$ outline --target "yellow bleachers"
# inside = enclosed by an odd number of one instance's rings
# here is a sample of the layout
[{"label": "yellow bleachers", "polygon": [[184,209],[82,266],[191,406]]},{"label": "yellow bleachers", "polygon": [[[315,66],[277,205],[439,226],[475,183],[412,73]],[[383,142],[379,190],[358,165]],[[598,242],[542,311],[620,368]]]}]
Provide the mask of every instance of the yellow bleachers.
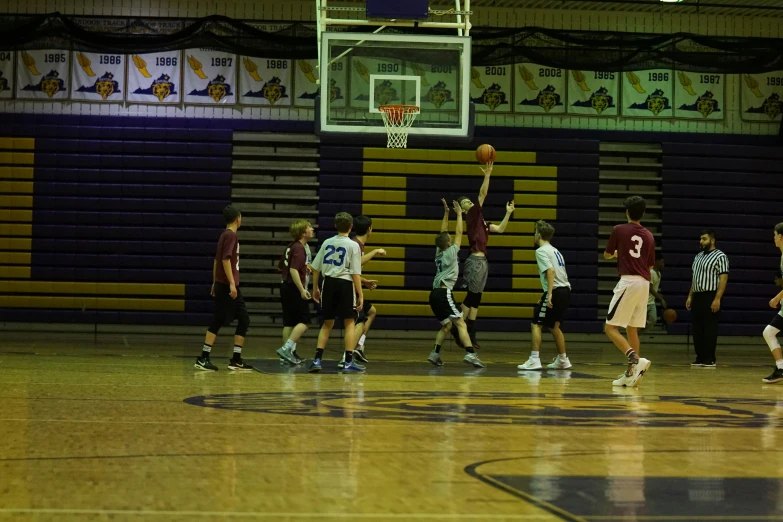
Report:
[{"label": "yellow bleachers", "polygon": [[407,207],[403,204],[384,204],[366,203],[362,205],[362,214],[372,216],[392,216],[399,217],[406,216]]},{"label": "yellow bleachers", "polygon": [[33,180],[33,175],[34,169],[30,167],[0,166],[0,179],[18,179]]},{"label": "yellow bleachers", "polygon": [[10,152],[0,152],[0,164],[5,165],[34,165],[34,153]]},{"label": "yellow bleachers", "polygon": [[0,307],[9,308],[35,308],[58,309],[111,310],[146,311],[168,311],[181,312],[185,310],[185,299],[152,299],[130,298],[113,298],[78,296],[56,296],[0,295]]},{"label": "yellow bleachers", "polygon": [[405,203],[407,195],[404,190],[386,190],[364,189],[362,192],[362,201],[368,201],[390,203]]},{"label": "yellow bleachers", "polygon": [[[533,306],[486,306],[482,304],[481,308],[480,317],[485,318],[497,318],[528,319],[533,317]],[[419,317],[433,317],[431,309],[428,304],[397,304],[388,303],[379,305],[379,312],[386,316]],[[433,328],[437,327],[437,321],[433,318]]]},{"label": "yellow bleachers", "polygon": [[22,138],[0,137],[0,150],[34,150],[34,138]]},{"label": "yellow bleachers", "polygon": [[31,275],[31,270],[30,266],[6,266],[0,265],[0,278],[15,279],[30,279]]},{"label": "yellow bleachers", "polygon": [[[430,233],[414,233],[402,232],[398,233],[388,232],[374,232],[372,237],[374,244],[383,245],[399,245],[434,246],[434,242],[437,231]],[[488,244],[489,247],[498,247],[529,248],[533,246],[533,235],[510,235],[490,234]],[[467,248],[468,243],[465,235],[462,245]]]},{"label": "yellow bleachers", "polygon": [[[412,219],[397,219],[385,217],[373,218],[373,228],[374,232],[373,239],[376,233],[390,231],[413,232],[426,232],[436,236],[440,231],[442,220]],[[506,229],[506,234],[532,234],[534,230],[534,222],[510,221]],[[453,234],[456,219],[452,214],[449,221],[449,229]]]},{"label": "yellow bleachers", "polygon": [[[411,149],[365,148],[363,155],[365,160],[408,161],[431,161],[476,163],[476,156],[474,151],[466,150]],[[536,163],[536,152],[502,152],[497,154],[496,161],[500,163]]]},{"label": "yellow bleachers", "polygon": [[[540,292],[505,292],[489,291],[482,294],[482,309],[484,304],[508,304],[533,305],[540,299]],[[390,290],[378,289],[372,292],[376,301],[396,302],[427,303],[429,296],[429,290]],[[466,293],[462,291],[454,291],[455,299],[459,302],[463,299]]]},{"label": "yellow bleachers", "polygon": [[36,281],[0,281],[0,293],[28,293],[98,295],[168,296],[185,297],[185,284],[156,284],[134,283],[105,283],[83,282],[58,282]]},{"label": "yellow bleachers", "polygon": [[[432,176],[476,176],[481,173],[476,165],[471,165],[436,163],[374,162],[364,161],[363,166],[363,172],[373,174],[423,175]],[[529,165],[496,165],[493,170],[492,177],[539,178],[557,178],[557,167]]]}]

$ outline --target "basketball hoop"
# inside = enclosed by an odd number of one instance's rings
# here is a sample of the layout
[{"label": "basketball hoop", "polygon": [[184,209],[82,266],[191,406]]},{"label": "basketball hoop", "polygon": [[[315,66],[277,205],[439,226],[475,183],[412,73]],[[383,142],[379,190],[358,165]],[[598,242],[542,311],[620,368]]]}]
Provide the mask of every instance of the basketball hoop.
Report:
[{"label": "basketball hoop", "polygon": [[381,113],[388,136],[387,148],[406,148],[409,130],[420,111],[420,107],[413,105],[381,105],[378,109]]}]

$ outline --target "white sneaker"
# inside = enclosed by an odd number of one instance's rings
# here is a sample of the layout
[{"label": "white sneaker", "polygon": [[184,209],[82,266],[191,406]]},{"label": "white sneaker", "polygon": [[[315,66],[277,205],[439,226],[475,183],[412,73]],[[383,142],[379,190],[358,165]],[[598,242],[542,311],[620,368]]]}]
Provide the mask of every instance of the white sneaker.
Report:
[{"label": "white sneaker", "polygon": [[633,369],[632,381],[632,386],[638,386],[642,378],[649,369],[651,365],[651,361],[644,358],[640,358],[638,362]]},{"label": "white sneaker", "polygon": [[518,370],[541,370],[542,366],[541,362],[539,358],[534,359],[530,357],[525,363],[517,366]]},{"label": "white sneaker", "polygon": [[572,365],[567,357],[563,360],[559,357],[555,357],[552,363],[548,364],[547,367],[549,369],[568,369],[572,367]]},{"label": "white sneaker", "polygon": [[625,372],[620,375],[617,379],[613,381],[613,386],[632,387],[633,380],[633,376],[627,376]]},{"label": "white sneaker", "polygon": [[338,364],[339,365],[337,365],[339,369],[343,369],[345,366],[345,356],[344,353],[342,358]]},{"label": "white sneaker", "polygon": [[651,365],[651,361],[644,358],[640,358],[637,364],[633,366],[632,374],[630,377],[624,373],[617,379],[613,382],[613,386],[620,386],[633,387],[638,386],[639,382]]},{"label": "white sneaker", "polygon": [[476,353],[467,353],[465,357],[463,358],[463,362],[470,364],[477,368],[485,368],[486,366],[479,358]]}]

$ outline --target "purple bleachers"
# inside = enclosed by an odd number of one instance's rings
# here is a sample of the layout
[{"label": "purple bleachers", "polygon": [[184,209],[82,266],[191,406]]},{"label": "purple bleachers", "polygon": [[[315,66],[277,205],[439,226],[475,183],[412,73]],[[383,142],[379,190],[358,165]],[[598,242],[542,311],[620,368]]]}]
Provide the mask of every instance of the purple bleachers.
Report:
[{"label": "purple bleachers", "polygon": [[767,303],[778,291],[773,282],[774,276],[779,271],[780,252],[773,244],[773,229],[776,223],[782,221],[778,203],[783,197],[778,179],[783,170],[781,163],[783,156],[780,147],[679,142],[663,144],[663,247],[666,265],[661,289],[669,304],[678,309],[679,321],[670,327],[673,333],[687,333],[690,315],[682,307],[690,287],[691,267],[694,257],[699,252],[698,237],[706,227],[717,232],[717,246],[728,255],[730,263],[729,284],[722,304],[721,335],[758,335],[774,312]]}]

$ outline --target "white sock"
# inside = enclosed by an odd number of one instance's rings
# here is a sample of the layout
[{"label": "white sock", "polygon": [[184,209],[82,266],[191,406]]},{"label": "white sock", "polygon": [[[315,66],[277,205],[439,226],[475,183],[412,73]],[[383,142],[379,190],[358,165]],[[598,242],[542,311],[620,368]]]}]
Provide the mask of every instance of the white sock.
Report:
[{"label": "white sock", "polygon": [[293,351],[296,351],[297,344],[298,343],[294,342],[292,344]]},{"label": "white sock", "polygon": [[564,354],[559,354],[558,356],[561,361],[563,361],[567,360],[567,354],[563,353]]},{"label": "white sock", "polygon": [[357,346],[361,347],[363,348],[366,338],[367,337],[363,334],[358,341]]},{"label": "white sock", "polygon": [[539,359],[539,351],[531,351],[530,359]]},{"label": "white sock", "polygon": [[295,343],[290,339],[288,339],[284,345],[283,348],[286,349],[291,349],[295,348],[296,343]]},{"label": "white sock", "polygon": [[776,360],[776,367],[779,369],[783,370],[783,359],[779,360]]}]

